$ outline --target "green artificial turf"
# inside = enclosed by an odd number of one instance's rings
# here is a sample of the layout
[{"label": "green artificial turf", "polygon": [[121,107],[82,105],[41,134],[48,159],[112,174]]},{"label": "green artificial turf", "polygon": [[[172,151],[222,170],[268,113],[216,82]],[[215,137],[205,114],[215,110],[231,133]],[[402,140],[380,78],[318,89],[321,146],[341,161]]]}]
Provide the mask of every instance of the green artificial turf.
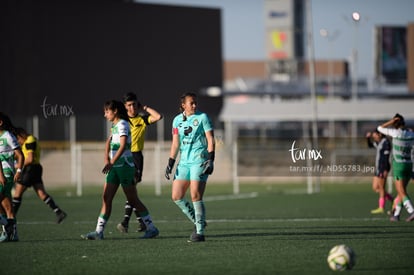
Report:
[{"label": "green artificial turf", "polygon": [[161,196],[155,196],[153,187],[139,186],[140,196],[149,209],[155,225],[160,229],[160,235],[155,239],[143,240],[138,238],[142,233],[134,232],[138,222],[131,220],[129,234],[121,234],[116,229],[116,224],[122,220],[124,196],[120,189],[114,201],[112,215],[107,225],[104,241],[88,241],[81,239],[80,235],[94,230],[101,205],[101,188],[91,187],[86,188],[82,197],[71,196],[73,187],[48,190],[55,200],[69,215],[61,225],[55,224],[54,213],[29,190],[25,194],[18,216],[19,242],[0,243],[0,274],[257,274],[332,274],[326,262],[328,252],[335,245],[345,243],[356,252],[356,265],[350,272],[357,274],[414,274],[414,223],[405,222],[406,213],[404,209],[401,222],[391,223],[387,215],[371,215],[370,210],[377,207],[378,195],[371,190],[371,186],[369,182],[356,184],[322,184],[320,193],[306,195],[306,186],[301,184],[241,184],[241,194],[237,196],[231,195],[232,185],[208,185],[205,197],[207,217],[206,243],[187,243],[193,227],[170,198],[169,186],[163,187]]}]

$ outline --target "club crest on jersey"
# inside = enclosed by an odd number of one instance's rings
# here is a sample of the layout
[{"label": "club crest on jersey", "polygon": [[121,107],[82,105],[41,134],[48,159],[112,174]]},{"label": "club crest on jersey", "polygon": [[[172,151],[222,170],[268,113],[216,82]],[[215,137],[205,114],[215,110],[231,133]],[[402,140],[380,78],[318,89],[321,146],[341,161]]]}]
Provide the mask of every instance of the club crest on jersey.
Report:
[{"label": "club crest on jersey", "polygon": [[193,122],[193,126],[198,126],[199,124],[199,122],[196,118]]}]

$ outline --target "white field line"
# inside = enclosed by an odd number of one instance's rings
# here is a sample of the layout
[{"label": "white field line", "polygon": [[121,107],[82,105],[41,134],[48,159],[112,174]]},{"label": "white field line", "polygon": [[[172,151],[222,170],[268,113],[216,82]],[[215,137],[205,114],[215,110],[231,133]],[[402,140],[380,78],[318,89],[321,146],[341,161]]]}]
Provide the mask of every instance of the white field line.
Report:
[{"label": "white field line", "polygon": [[236,223],[257,222],[264,222],[268,223],[277,222],[316,222],[321,221],[321,222],[325,221],[329,222],[334,221],[381,221],[385,219],[383,218],[276,218],[274,219],[215,219],[207,220],[208,222],[215,223]]},{"label": "white field line", "polygon": [[[378,221],[382,221],[385,219],[383,218],[345,218],[338,217],[338,218],[285,218],[263,219],[207,219],[207,223],[249,223],[253,222],[258,223],[272,223],[295,222],[324,222],[347,221],[358,221],[363,222]],[[49,221],[39,221],[25,222],[19,221],[18,224],[30,225],[55,224],[55,222]],[[155,223],[178,223],[187,222],[187,220],[154,220]],[[96,224],[96,220],[92,220],[86,221],[66,221],[63,223],[84,224]],[[109,220],[107,224],[115,224],[118,222]]]},{"label": "white field line", "polygon": [[231,200],[246,199],[259,197],[257,192],[253,192],[251,193],[241,194],[223,195],[211,196],[207,196],[203,198],[203,201],[216,201]]},{"label": "white field line", "polygon": [[[383,218],[343,218],[340,217],[336,218],[285,218],[263,219],[208,219],[207,222],[210,223],[234,223],[261,222],[265,223],[280,222],[314,222],[323,221],[327,222],[338,221],[380,221],[385,219]],[[204,201],[213,201],[234,200],[255,198],[259,196],[257,192],[253,192],[251,193],[226,195],[208,196],[204,197]],[[18,224],[34,225],[47,224],[55,224],[55,222],[41,221],[28,222],[24,222],[18,221]],[[155,223],[180,223],[184,221],[170,220],[154,220]],[[71,223],[78,224],[95,224],[97,220],[93,220],[87,221],[74,221]],[[118,222],[110,220],[108,223],[110,224]],[[70,222],[69,220],[64,222]]]}]

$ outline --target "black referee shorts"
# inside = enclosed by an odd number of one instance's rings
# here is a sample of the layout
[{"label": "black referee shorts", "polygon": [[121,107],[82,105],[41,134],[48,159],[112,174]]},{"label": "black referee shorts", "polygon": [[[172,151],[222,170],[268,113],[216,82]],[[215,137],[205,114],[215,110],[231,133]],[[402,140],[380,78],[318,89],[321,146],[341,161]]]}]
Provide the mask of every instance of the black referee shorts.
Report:
[{"label": "black referee shorts", "polygon": [[43,184],[42,177],[42,173],[43,169],[41,165],[39,164],[30,164],[32,165],[28,165],[23,168],[21,176],[18,182],[19,183],[27,187],[31,187],[34,184]]}]

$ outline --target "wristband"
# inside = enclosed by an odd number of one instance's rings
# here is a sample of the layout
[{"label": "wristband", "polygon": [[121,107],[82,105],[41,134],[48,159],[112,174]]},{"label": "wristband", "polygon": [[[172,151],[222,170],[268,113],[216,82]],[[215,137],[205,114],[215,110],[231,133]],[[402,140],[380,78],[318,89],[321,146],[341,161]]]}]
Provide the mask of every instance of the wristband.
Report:
[{"label": "wristband", "polygon": [[16,171],[17,173],[21,173],[22,171],[22,169],[21,168],[17,168]]}]

